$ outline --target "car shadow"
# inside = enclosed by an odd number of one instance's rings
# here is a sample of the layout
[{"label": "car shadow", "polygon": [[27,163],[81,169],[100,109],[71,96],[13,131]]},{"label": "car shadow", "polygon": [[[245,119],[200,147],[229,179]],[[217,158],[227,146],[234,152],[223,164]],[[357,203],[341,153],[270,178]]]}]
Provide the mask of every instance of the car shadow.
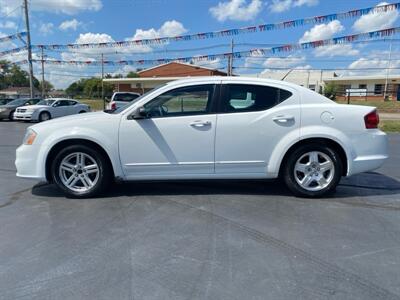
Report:
[{"label": "car shadow", "polygon": [[[103,195],[99,198],[111,198],[125,196],[129,197],[140,196],[162,196],[195,195],[254,195],[277,196],[289,197],[295,199],[300,199],[293,196],[281,180],[198,180],[194,181],[190,180],[172,181],[146,181],[115,184]],[[338,187],[336,193],[328,197],[319,199],[325,201],[355,198],[385,195],[400,195],[400,182],[397,180],[379,173],[371,172],[356,175],[349,178],[343,178]],[[43,197],[66,197],[54,184],[38,184],[32,188],[32,194]],[[397,200],[398,196],[390,199]]]}]

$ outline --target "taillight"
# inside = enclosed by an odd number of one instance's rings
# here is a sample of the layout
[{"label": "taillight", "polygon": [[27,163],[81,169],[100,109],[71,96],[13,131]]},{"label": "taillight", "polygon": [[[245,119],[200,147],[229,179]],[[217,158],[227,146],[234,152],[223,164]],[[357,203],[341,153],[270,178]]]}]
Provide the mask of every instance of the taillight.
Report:
[{"label": "taillight", "polygon": [[116,110],[117,106],[116,108],[116,104],[114,101],[111,105],[111,110]]},{"label": "taillight", "polygon": [[379,120],[379,115],[376,110],[375,110],[371,112],[364,117],[365,125],[366,129],[371,129],[378,128]]}]

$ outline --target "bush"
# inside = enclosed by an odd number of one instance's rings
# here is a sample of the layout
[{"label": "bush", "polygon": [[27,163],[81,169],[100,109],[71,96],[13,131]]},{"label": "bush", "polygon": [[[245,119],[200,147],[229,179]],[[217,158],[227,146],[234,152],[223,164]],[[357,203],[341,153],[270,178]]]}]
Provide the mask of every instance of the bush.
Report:
[{"label": "bush", "polygon": [[323,93],[324,91],[324,96],[332,100],[335,100],[336,98],[337,93],[338,89],[337,85],[336,85],[333,83],[329,83],[327,84],[326,84]]}]

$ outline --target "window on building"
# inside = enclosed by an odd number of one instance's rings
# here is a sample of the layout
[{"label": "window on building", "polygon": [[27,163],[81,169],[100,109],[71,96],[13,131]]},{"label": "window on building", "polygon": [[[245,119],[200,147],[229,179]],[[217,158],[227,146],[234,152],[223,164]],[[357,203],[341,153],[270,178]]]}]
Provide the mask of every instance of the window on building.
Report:
[{"label": "window on building", "polygon": [[359,84],[359,89],[365,89],[366,90],[367,89],[367,85],[365,84]]},{"label": "window on building", "polygon": [[382,84],[375,84],[374,90],[374,94],[377,95],[382,95],[383,93],[383,89],[384,85]]},{"label": "window on building", "polygon": [[339,85],[339,92],[340,92],[344,95],[348,94],[347,93],[347,90],[351,89],[351,84],[342,84],[344,85]]}]

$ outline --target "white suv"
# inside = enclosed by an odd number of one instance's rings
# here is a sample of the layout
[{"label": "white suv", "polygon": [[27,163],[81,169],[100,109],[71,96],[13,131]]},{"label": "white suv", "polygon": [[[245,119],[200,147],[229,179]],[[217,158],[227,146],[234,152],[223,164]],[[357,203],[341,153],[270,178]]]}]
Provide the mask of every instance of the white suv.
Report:
[{"label": "white suv", "polygon": [[114,179],[119,181],[142,180],[282,178],[290,190],[296,195],[310,197],[319,197],[333,192],[342,177],[379,168],[388,157],[387,135],[378,129],[379,117],[374,107],[338,104],[310,90],[290,83],[272,80],[237,77],[203,77],[170,82],[142,96],[129,105],[110,113],[98,112],[62,118],[48,123],[35,125],[28,128],[23,144],[17,149],[16,158],[17,175],[53,182],[67,194],[76,197],[87,197],[97,195]]},{"label": "white suv", "polygon": [[139,93],[131,92],[115,92],[107,106],[108,111],[109,110],[115,110],[126,105],[141,96],[140,95]]}]

